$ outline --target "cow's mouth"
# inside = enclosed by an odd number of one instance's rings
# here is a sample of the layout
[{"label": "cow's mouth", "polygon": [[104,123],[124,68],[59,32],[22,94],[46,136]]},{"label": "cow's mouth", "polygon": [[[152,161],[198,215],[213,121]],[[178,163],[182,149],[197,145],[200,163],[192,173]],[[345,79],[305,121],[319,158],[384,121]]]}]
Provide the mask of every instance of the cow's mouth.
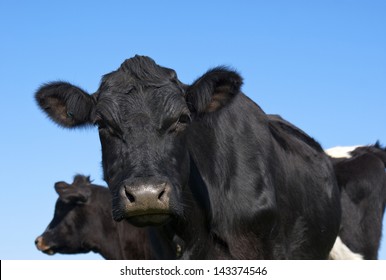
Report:
[{"label": "cow's mouth", "polygon": [[54,255],[56,253],[54,249],[52,248],[47,248],[49,249],[42,250],[42,252],[48,255]]},{"label": "cow's mouth", "polygon": [[142,227],[147,226],[159,226],[168,223],[171,219],[172,215],[168,213],[158,213],[156,214],[146,214],[131,216],[126,218],[130,223],[136,226]]}]

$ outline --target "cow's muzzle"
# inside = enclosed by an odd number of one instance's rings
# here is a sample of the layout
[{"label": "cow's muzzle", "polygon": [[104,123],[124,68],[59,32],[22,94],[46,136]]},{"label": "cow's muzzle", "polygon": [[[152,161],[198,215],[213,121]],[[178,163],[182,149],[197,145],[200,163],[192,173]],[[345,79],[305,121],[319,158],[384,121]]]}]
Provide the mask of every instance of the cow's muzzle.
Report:
[{"label": "cow's muzzle", "polygon": [[40,236],[35,239],[35,244],[38,250],[39,250],[46,254],[51,255],[55,254],[55,251],[49,246],[45,244],[43,236]]},{"label": "cow's muzzle", "polygon": [[133,224],[138,226],[159,225],[166,223],[171,218],[170,202],[171,186],[169,183],[161,182],[163,183],[153,184],[148,183],[142,184],[123,184],[120,190],[120,195],[123,202],[123,209],[122,218],[126,219]]}]

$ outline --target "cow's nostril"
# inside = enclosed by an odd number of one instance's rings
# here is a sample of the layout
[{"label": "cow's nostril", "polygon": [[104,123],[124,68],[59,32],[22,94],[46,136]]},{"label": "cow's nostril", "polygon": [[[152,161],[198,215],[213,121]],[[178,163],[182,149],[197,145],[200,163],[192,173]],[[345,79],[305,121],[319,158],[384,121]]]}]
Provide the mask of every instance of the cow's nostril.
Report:
[{"label": "cow's nostril", "polygon": [[130,192],[126,191],[126,195],[128,199],[131,203],[135,202],[135,198]]},{"label": "cow's nostril", "polygon": [[162,196],[165,194],[165,190],[162,190],[159,195],[158,198],[158,200],[162,200]]}]

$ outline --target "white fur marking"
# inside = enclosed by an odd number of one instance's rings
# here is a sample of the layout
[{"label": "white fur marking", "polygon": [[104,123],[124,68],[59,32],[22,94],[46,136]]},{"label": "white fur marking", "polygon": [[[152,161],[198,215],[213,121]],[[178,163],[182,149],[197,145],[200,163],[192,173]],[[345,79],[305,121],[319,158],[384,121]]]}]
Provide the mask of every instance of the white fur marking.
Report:
[{"label": "white fur marking", "polygon": [[325,153],[331,157],[336,158],[350,158],[352,157],[350,153],[352,151],[361,146],[338,146],[336,147],[330,148],[326,150],[325,149]]},{"label": "white fur marking", "polygon": [[352,252],[342,241],[339,236],[338,236],[330,253],[329,258],[329,259],[334,260],[363,260],[363,256],[359,254]]}]

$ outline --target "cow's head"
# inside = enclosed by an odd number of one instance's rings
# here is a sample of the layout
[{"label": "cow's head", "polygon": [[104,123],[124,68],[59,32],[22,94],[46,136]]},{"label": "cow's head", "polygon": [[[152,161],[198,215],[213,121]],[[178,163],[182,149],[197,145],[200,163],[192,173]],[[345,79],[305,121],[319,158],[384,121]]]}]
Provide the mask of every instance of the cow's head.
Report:
[{"label": "cow's head", "polygon": [[93,214],[93,206],[90,206],[91,195],[92,191],[89,185],[90,183],[88,177],[80,176],[74,177],[74,181],[71,185],[64,182],[56,182],[55,189],[59,196],[55,208],[54,217],[43,234],[36,238],[35,243],[38,249],[47,254],[61,253],[65,254],[82,253],[86,253],[91,250],[84,242],[86,235],[90,235],[91,231],[90,223],[94,223],[93,219],[89,219]]},{"label": "cow's head", "polygon": [[183,204],[180,199],[189,178],[189,153],[186,142],[190,122],[207,114],[213,114],[227,104],[239,92],[242,80],[238,74],[221,67],[212,69],[189,86],[182,84],[178,79],[175,71],[158,65],[148,57],[136,56],[125,61],[119,69],[104,76],[96,93],[90,95],[80,88],[64,82],[55,82],[43,86],[36,92],[36,99],[40,107],[57,123],[64,127],[74,127],[88,125],[98,125],[102,151],[102,160],[104,177],[113,195],[113,215],[115,220],[127,219],[137,225],[157,225],[167,222],[172,216],[183,216]]}]

